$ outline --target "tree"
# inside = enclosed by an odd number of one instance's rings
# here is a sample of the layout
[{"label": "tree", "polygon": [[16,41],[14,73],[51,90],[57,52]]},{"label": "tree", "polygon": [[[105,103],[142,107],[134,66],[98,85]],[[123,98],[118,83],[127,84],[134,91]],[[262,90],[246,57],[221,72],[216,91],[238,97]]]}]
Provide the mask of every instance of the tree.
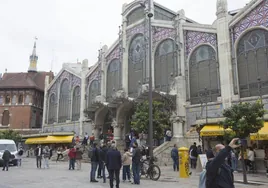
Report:
[{"label": "tree", "polygon": [[[171,113],[167,106],[166,107],[164,103],[163,102],[154,100],[153,103],[153,123],[154,139],[155,139],[159,140],[163,138],[164,134],[164,130],[171,127],[171,123],[170,119]],[[145,131],[143,132],[148,132],[149,124],[149,105],[148,101],[144,101],[143,103],[139,103],[135,108],[135,112],[131,122],[132,127],[137,131],[140,132]]]},{"label": "tree", "polygon": [[19,132],[12,130],[2,130],[4,131],[0,131],[0,139],[10,139],[15,141],[16,143],[21,141],[22,138],[20,134],[19,133]]},{"label": "tree", "polygon": [[[235,137],[242,139],[243,139],[247,138],[250,134],[251,133],[257,133],[263,126],[263,116],[265,112],[264,107],[264,106],[261,101],[258,100],[257,102],[251,103],[246,102],[233,105],[229,108],[225,110],[224,109],[223,115],[225,119],[222,123],[225,129],[226,128],[230,128],[234,131]],[[247,183],[246,168],[244,160],[244,156],[243,154],[245,150],[245,146],[241,146],[241,155],[243,170],[243,175],[244,183]]]}]

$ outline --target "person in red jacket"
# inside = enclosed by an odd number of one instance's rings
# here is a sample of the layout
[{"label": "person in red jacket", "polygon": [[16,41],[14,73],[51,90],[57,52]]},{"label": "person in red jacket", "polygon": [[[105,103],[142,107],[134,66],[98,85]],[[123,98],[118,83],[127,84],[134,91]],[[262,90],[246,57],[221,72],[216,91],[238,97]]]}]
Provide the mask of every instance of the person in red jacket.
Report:
[{"label": "person in red jacket", "polygon": [[70,169],[74,170],[75,169],[75,165],[76,153],[76,149],[73,147],[72,146],[69,150],[68,157],[69,155],[69,170],[72,170]]}]

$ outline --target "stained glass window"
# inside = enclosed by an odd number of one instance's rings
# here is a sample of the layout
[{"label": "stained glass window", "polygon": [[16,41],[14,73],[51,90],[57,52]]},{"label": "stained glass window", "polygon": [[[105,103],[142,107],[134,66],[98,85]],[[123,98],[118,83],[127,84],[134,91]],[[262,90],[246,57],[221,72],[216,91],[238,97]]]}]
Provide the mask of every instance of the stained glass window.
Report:
[{"label": "stained glass window", "polygon": [[128,68],[128,92],[129,96],[135,97],[138,91],[139,83],[142,84],[144,83],[144,78],[145,78],[144,74],[145,66],[146,48],[144,38],[145,37],[141,34],[137,34],[133,39],[130,44],[129,49]]},{"label": "stained glass window", "polygon": [[88,100],[88,106],[92,106],[91,105],[94,101],[97,96],[100,95],[100,84],[99,80],[93,80],[90,84],[89,88],[89,92],[87,93],[89,93]]},{"label": "stained glass window", "polygon": [[177,73],[177,54],[174,47],[174,41],[170,39],[166,39],[168,40],[165,40],[157,47],[155,55],[155,75],[154,73],[155,81],[155,88],[160,91],[169,92],[169,85],[171,81],[171,77],[172,75],[174,79],[175,78]]},{"label": "stained glass window", "polygon": [[[216,57],[216,53],[214,49],[210,46],[208,45],[203,45],[195,49],[190,58],[189,65],[189,69],[190,91],[190,99],[192,104],[197,104],[201,102],[202,101],[206,100],[206,102],[212,102],[217,101],[217,97],[221,96],[220,95],[220,82],[219,71],[217,62]],[[206,93],[204,93],[204,92],[206,88]]]},{"label": "stained glass window", "polygon": [[69,85],[69,81],[66,79],[62,82],[60,90],[59,107],[59,115],[58,119],[59,123],[61,123],[65,122],[70,119],[70,96]]},{"label": "stained glass window", "polygon": [[80,90],[81,90],[79,86],[78,86],[76,87],[75,88],[73,93],[72,108],[72,121],[76,121],[79,120],[80,116],[80,109],[81,97]]},{"label": "stained glass window", "polygon": [[140,20],[145,18],[145,12],[143,7],[139,7],[137,8],[130,13],[127,17],[127,25],[130,25]]},{"label": "stained glass window", "polygon": [[121,76],[120,63],[119,59],[115,59],[111,61],[108,67],[107,76],[106,96],[108,102],[109,100],[109,103],[112,99],[112,97],[113,93],[119,89],[119,86],[121,81],[120,76]]},{"label": "stained glass window", "polygon": [[52,123],[56,122],[57,106],[56,97],[54,93],[50,95],[48,109],[48,123],[50,124],[54,124]]},{"label": "stained glass window", "polygon": [[268,42],[268,32],[263,29],[257,29],[249,32],[244,35],[240,40],[238,44],[237,51],[237,69],[239,84],[240,97],[242,98],[246,97],[257,96],[261,95],[268,94],[268,58],[267,54]]}]

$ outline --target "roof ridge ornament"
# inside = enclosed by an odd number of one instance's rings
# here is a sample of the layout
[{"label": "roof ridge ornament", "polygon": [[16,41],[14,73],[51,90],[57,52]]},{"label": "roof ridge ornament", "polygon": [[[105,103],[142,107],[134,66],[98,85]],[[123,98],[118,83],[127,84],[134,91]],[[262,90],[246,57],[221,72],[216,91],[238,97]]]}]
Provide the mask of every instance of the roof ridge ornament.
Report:
[{"label": "roof ridge ornament", "polygon": [[217,10],[216,14],[218,18],[218,19],[223,17],[227,15],[228,13],[228,5],[227,0],[217,0]]}]

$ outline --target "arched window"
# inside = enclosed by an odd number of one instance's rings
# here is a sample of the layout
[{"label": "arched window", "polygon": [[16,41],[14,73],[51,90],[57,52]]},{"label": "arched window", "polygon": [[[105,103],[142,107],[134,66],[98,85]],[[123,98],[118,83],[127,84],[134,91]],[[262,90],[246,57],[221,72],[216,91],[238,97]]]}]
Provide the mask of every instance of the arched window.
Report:
[{"label": "arched window", "polygon": [[52,94],[51,94],[49,99],[48,114],[48,124],[54,124],[52,123],[56,122],[57,106],[56,97],[54,93]]},{"label": "arched window", "polygon": [[75,88],[73,93],[72,108],[72,121],[76,121],[79,120],[80,116],[80,106],[81,100],[80,87],[78,86],[76,87]]},{"label": "arched window", "polygon": [[17,96],[15,95],[13,95],[12,100],[12,105],[15,105],[17,102]]},{"label": "arched window", "polygon": [[91,106],[91,105],[95,99],[96,97],[96,96],[100,95],[100,84],[98,80],[94,80],[90,83],[89,90],[88,103],[88,107]]},{"label": "arched window", "polygon": [[59,113],[58,122],[61,123],[65,122],[70,119],[70,102],[69,81],[66,79],[62,82],[60,90],[59,107]]},{"label": "arched window", "polygon": [[135,97],[138,91],[137,87],[139,86],[139,82],[141,84],[143,84],[144,75],[143,70],[145,70],[144,65],[145,67],[145,51],[146,53],[145,46],[144,37],[142,34],[138,34],[132,41],[130,44],[129,49],[128,68],[128,95],[131,97]]},{"label": "arched window", "polygon": [[6,110],[3,112],[2,121],[2,125],[4,126],[8,126],[10,123],[10,114],[8,110]]},{"label": "arched window", "polygon": [[10,95],[7,94],[5,97],[5,104],[10,104]]},{"label": "arched window", "polygon": [[268,94],[268,58],[268,31],[261,29],[257,29],[249,32],[244,35],[240,40],[238,44],[237,51],[237,67],[239,84],[240,96],[241,98],[253,96],[260,96],[259,89],[258,89],[261,85],[261,95]]},{"label": "arched window", "polygon": [[217,101],[217,97],[221,96],[220,95],[220,86],[218,65],[216,59],[216,53],[214,49],[210,46],[208,45],[203,45],[194,50],[190,58],[189,65],[189,69],[190,91],[190,96],[191,104],[197,104],[201,102],[202,101],[208,102],[212,102]]},{"label": "arched window", "polygon": [[30,96],[28,95],[26,95],[25,102],[25,104],[29,104],[30,102]]},{"label": "arched window", "polygon": [[155,81],[155,89],[160,91],[169,92],[169,86],[171,79],[171,77],[176,77],[177,69],[176,63],[177,61],[176,53],[174,45],[174,41],[170,39],[166,39],[168,40],[165,40],[157,47],[155,55],[155,75],[154,73]]},{"label": "arched window", "polygon": [[121,70],[120,69],[120,63],[119,59],[115,59],[111,61],[108,67],[107,74],[107,80],[106,93],[107,101],[109,101],[110,102],[113,92],[118,90],[119,89],[120,81],[121,83],[120,74]]},{"label": "arched window", "polygon": [[18,104],[22,104],[23,102],[23,96],[24,95],[20,94],[18,100]]},{"label": "arched window", "polygon": [[137,8],[130,13],[128,14],[127,19],[127,25],[130,25],[140,20],[145,18],[145,11],[143,7],[139,7]]}]

